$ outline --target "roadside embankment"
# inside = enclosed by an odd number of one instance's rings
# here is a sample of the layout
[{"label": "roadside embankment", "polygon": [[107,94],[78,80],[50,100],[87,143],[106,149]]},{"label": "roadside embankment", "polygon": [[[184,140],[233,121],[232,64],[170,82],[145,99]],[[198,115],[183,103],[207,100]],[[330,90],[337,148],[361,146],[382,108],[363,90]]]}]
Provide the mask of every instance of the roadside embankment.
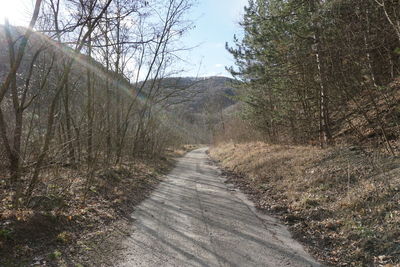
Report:
[{"label": "roadside embankment", "polygon": [[220,164],[229,181],[241,188],[258,207],[278,216],[289,225],[294,237],[304,243],[317,258],[325,263],[337,266],[397,266],[400,262],[400,159],[376,153],[363,151],[355,147],[332,148],[323,150],[315,147],[271,145],[260,142],[239,144],[228,143],[218,145],[210,149],[210,156]]}]

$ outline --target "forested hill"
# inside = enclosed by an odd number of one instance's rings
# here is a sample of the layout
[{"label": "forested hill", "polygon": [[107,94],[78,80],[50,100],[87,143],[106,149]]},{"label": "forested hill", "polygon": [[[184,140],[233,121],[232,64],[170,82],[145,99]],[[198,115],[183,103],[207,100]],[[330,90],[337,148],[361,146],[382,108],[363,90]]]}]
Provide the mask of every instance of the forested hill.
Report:
[{"label": "forested hill", "polygon": [[155,105],[161,109],[165,116],[170,116],[172,120],[177,127],[181,128],[190,129],[196,140],[201,140],[201,142],[211,142],[211,134],[217,125],[221,123],[222,115],[230,107],[237,103],[236,97],[238,93],[237,85],[238,81],[226,77],[213,76],[209,77],[171,77],[147,81],[143,86],[143,82],[135,86],[143,99],[150,100],[151,104]]},{"label": "forested hill", "polygon": [[[201,113],[211,105],[218,105],[218,107],[224,109],[236,103],[234,96],[236,95],[235,80],[227,77],[217,76],[213,76],[209,77],[203,77],[199,78],[195,77],[173,77],[161,79],[156,82],[158,85],[154,87],[159,91],[156,102],[159,102],[169,108],[174,110],[177,108],[184,110],[189,113]],[[151,82],[150,82],[143,88],[143,95],[147,95],[150,87]]]},{"label": "forested hill", "polygon": [[246,81],[245,100],[246,120],[258,129],[263,136],[272,142],[318,143],[322,146],[342,141],[360,144],[372,137],[393,155],[398,137],[398,80],[400,73],[400,54],[399,1],[279,1],[275,0],[265,1],[250,1],[245,11],[241,24],[245,33],[243,39],[238,39],[227,48],[237,62],[230,70],[236,78]]},{"label": "forested hill", "polygon": [[230,182],[245,190],[258,207],[279,215],[289,224],[294,236],[309,246],[309,251],[329,266],[400,266],[399,228],[400,216],[400,161],[400,0],[330,0],[325,1],[273,0],[249,0],[239,24],[244,33],[226,46],[236,62],[229,70],[234,77],[244,81],[240,95],[239,116],[223,117],[213,136],[216,145],[210,151],[210,155],[220,162],[230,176]]},{"label": "forested hill", "polygon": [[[78,244],[86,231],[97,231],[122,216],[130,216],[131,211],[123,209],[142,199],[157,182],[154,177],[171,167],[172,157],[184,151],[187,143],[195,143],[201,136],[190,134],[199,132],[194,125],[174,116],[174,112],[165,112],[165,106],[171,96],[159,90],[164,73],[170,73],[170,65],[176,57],[170,51],[177,49],[182,35],[191,28],[186,18],[192,3],[188,0],[160,1],[156,3],[148,1],[46,1],[36,0],[32,11],[29,25],[18,26],[10,25],[6,20],[4,26],[0,26],[0,133],[0,218],[0,266],[25,266],[39,255],[51,255],[46,264],[52,259],[56,261],[66,254],[54,249],[55,242],[66,244]],[[140,88],[134,83],[139,77],[146,77],[142,84],[149,84],[148,90],[135,94]],[[66,265],[60,261],[52,266]],[[34,260],[33,265],[42,264]],[[27,247],[23,252],[18,248]],[[98,266],[103,264],[88,264]]]}]

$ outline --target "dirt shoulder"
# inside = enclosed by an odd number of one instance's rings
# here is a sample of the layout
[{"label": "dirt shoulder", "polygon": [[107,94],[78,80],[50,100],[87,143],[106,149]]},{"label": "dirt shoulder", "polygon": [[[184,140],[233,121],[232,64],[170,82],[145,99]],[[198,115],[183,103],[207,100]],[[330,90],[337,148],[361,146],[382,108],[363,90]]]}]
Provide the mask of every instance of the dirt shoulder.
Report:
[{"label": "dirt shoulder", "polygon": [[210,154],[224,170],[229,182],[239,186],[259,208],[277,216],[288,225],[294,237],[306,245],[311,253],[319,260],[329,265],[342,266],[400,266],[400,159],[379,154],[365,152],[353,147],[349,148],[335,148],[324,150],[312,147],[268,145],[260,142],[243,144],[223,144],[210,149]]},{"label": "dirt shoulder", "polygon": [[104,169],[100,166],[93,176],[89,190],[85,190],[86,180],[84,173],[80,168],[61,167],[57,169],[57,177],[53,168],[46,171],[45,179],[55,179],[53,183],[45,182],[61,188],[52,191],[60,194],[49,193],[45,194],[45,190],[51,190],[47,188],[41,188],[41,192],[36,192],[40,197],[35,198],[31,207],[22,209],[18,211],[12,211],[7,208],[11,200],[4,189],[0,195],[2,202],[0,210],[0,266],[113,266],[117,256],[122,248],[121,240],[130,234],[132,221],[130,216],[136,205],[146,198],[175,164],[174,158],[192,149],[190,146],[179,151],[170,151],[167,156],[154,160],[137,160],[133,162],[126,162],[117,167]]}]

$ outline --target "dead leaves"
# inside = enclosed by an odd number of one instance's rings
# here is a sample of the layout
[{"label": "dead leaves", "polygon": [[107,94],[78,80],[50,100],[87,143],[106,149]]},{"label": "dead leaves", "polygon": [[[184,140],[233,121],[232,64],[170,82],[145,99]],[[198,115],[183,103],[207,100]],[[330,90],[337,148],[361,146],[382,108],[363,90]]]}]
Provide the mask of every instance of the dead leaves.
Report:
[{"label": "dead leaves", "polygon": [[258,142],[243,144],[222,144],[211,149],[210,155],[224,167],[229,180],[247,194],[257,207],[277,215],[289,224],[294,236],[307,244],[317,258],[336,266],[363,266],[398,267],[400,262],[400,195],[396,188],[400,188],[400,160],[383,156],[378,158],[369,156],[351,148],[339,148],[322,151],[316,148],[272,145]]},{"label": "dead leaves", "polygon": [[[43,199],[47,200],[47,196],[53,194],[57,195],[57,189],[69,187],[62,193],[62,198],[65,203],[62,207],[54,210],[30,209],[12,210],[10,204],[12,200],[12,195],[5,191],[0,191],[0,234],[4,228],[4,236],[8,236],[8,231],[12,231],[12,235],[17,234],[17,238],[0,238],[0,249],[8,249],[10,260],[0,256],[0,266],[4,260],[18,261],[20,259],[32,257],[32,263],[36,262],[32,255],[46,255],[47,264],[53,261],[61,262],[65,256],[78,258],[87,252],[78,244],[89,243],[94,239],[108,240],[109,234],[121,229],[120,225],[126,225],[126,220],[133,210],[135,204],[142,200],[159,180],[157,174],[172,167],[171,162],[166,160],[159,162],[147,162],[143,160],[124,164],[124,166],[109,170],[99,171],[95,176],[89,192],[85,195],[86,178],[79,168],[75,170],[65,169],[66,174],[60,171],[59,175],[66,179],[59,179],[60,184],[65,181],[65,185],[46,187],[44,182],[35,192],[36,197],[42,195]],[[103,173],[117,175],[119,179],[112,179]],[[61,251],[50,260],[51,251]],[[18,250],[18,257],[11,253]],[[115,229],[110,226],[115,224],[119,226]]]}]

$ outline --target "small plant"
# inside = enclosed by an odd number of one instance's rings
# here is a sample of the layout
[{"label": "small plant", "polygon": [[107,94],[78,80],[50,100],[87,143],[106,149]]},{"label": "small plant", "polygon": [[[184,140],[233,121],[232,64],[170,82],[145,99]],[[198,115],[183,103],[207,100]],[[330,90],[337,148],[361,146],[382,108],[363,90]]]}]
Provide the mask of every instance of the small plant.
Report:
[{"label": "small plant", "polygon": [[269,189],[269,185],[267,184],[259,184],[258,186],[260,190],[265,190]]},{"label": "small plant", "polygon": [[311,199],[309,198],[304,201],[305,205],[312,207],[320,206],[319,205],[319,201],[316,199]]},{"label": "small plant", "polygon": [[12,238],[12,235],[13,231],[9,229],[0,229],[0,240],[3,239],[3,240],[7,240]]},{"label": "small plant", "polygon": [[71,242],[72,238],[72,234],[68,232],[64,232],[66,231],[59,233],[56,238],[58,242],[64,243],[66,244]]},{"label": "small plant", "polygon": [[362,225],[363,224],[358,224],[355,228],[356,232],[361,236],[365,238],[370,238],[375,236],[375,231],[367,227]]},{"label": "small plant", "polygon": [[58,250],[56,250],[50,254],[50,258],[54,260],[59,259],[62,255],[62,253]]}]

